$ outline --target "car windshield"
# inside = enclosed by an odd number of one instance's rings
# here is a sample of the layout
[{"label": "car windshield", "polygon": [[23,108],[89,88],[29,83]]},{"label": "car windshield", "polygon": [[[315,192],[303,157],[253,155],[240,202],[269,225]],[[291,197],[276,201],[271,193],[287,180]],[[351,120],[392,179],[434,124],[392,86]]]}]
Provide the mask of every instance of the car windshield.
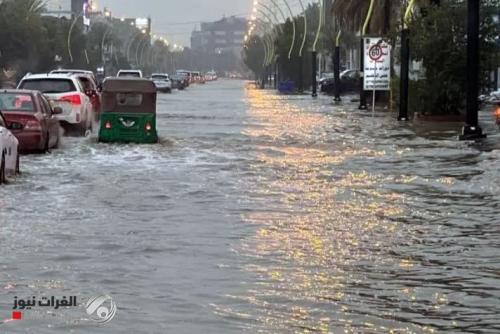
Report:
[{"label": "car windshield", "polygon": [[152,79],[155,80],[168,80],[169,78],[168,76],[164,75],[152,75]]},{"label": "car windshield", "polygon": [[48,78],[46,79],[31,79],[23,80],[20,86],[21,89],[33,90],[37,90],[43,93],[61,93],[72,92],[76,91],[76,88],[72,81],[68,79],[56,79]]},{"label": "car windshield", "polygon": [[5,111],[22,111],[33,112],[35,111],[35,107],[32,96],[30,94],[8,93],[0,93],[0,110]]}]

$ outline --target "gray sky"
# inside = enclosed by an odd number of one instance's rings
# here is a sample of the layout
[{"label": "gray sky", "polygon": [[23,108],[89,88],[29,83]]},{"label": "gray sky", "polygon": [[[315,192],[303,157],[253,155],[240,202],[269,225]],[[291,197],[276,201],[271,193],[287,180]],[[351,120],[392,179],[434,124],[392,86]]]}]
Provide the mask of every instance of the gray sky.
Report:
[{"label": "gray sky", "polygon": [[194,28],[200,25],[194,22],[203,21],[212,21],[220,19],[224,15],[229,16],[237,14],[249,14],[254,0],[98,0],[98,4],[101,9],[105,6],[109,8],[115,17],[144,17],[151,16],[153,21],[153,33],[163,36],[172,43],[176,43],[186,46],[190,46],[190,35]]}]

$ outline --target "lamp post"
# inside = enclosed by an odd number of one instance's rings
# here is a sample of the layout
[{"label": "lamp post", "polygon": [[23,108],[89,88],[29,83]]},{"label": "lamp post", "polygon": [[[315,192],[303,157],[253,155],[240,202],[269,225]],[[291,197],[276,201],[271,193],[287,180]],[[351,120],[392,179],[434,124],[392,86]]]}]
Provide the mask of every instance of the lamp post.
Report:
[{"label": "lamp post", "polygon": [[408,27],[409,19],[415,4],[415,0],[411,0],[407,8],[405,15],[403,19],[403,28],[401,32],[401,55],[400,78],[400,98],[399,113],[398,120],[403,121],[408,120],[408,108],[409,86],[409,75],[410,53],[410,43],[409,36],[410,32]]},{"label": "lamp post", "polygon": [[304,18],[304,26],[303,37],[301,45],[299,51],[299,92],[303,92],[304,90],[303,73],[303,52],[305,45],[307,37],[308,29],[307,14],[304,6],[302,0],[298,0],[301,6]]},{"label": "lamp post", "polygon": [[[270,23],[275,25],[280,32],[282,32],[282,28],[279,22],[278,16],[277,16],[276,12],[272,10],[267,6],[259,2],[256,3],[261,6],[266,12],[263,11],[259,9],[258,11],[262,13],[267,18]],[[274,28],[273,31],[273,57],[272,62],[275,65],[270,67],[272,72],[274,66],[274,78],[273,82],[275,90],[277,87],[277,73],[276,69],[278,65],[277,66],[277,61],[278,57],[275,53],[275,46],[274,41],[276,41],[278,36],[274,33]],[[265,13],[269,13],[273,17],[275,21],[273,22],[271,17]]]},{"label": "lamp post", "polygon": [[112,32],[113,28],[114,27],[108,27],[108,28],[103,35],[101,42],[101,58],[103,66],[105,66],[105,61],[106,63],[104,51],[106,37]]},{"label": "lamp post", "polygon": [[73,57],[71,45],[72,33],[74,28],[76,24],[78,19],[83,16],[84,12],[82,11],[76,16],[75,17],[73,20],[68,33],[67,42],[68,53],[70,60],[71,63],[73,63]]},{"label": "lamp post", "polygon": [[484,138],[487,136],[483,133],[478,121],[478,112],[479,106],[478,102],[479,88],[479,58],[480,54],[479,49],[480,5],[480,1],[476,0],[467,0],[467,66],[466,70],[467,82],[467,89],[466,94],[467,98],[466,109],[466,124],[463,129],[462,134],[460,137],[461,140],[472,140]]},{"label": "lamp post", "polygon": [[375,0],[370,0],[369,10],[368,11],[363,27],[361,31],[360,42],[360,103],[358,109],[361,110],[366,110],[367,106],[366,95],[364,89],[364,56],[365,52],[364,47],[364,38],[366,34],[371,18],[373,11],[374,4]]},{"label": "lamp post", "polygon": [[340,93],[341,89],[340,74],[340,40],[342,31],[339,29],[336,39],[336,41],[334,53],[334,101],[336,102],[340,102],[341,100]]},{"label": "lamp post", "polygon": [[[265,17],[268,21],[269,26],[271,27],[271,31],[270,33],[265,36],[267,36],[269,45],[270,45],[271,51],[265,64],[266,77],[267,77],[271,76],[269,75],[270,65],[274,62],[275,48],[275,41],[276,37],[274,34],[273,24],[274,24],[270,16],[262,10],[258,8],[257,12],[258,12]],[[262,21],[264,25],[267,22],[263,21]]]},{"label": "lamp post", "polygon": [[129,66],[131,61],[131,57],[130,53],[135,40],[141,35],[142,31],[139,30],[131,37],[130,42],[127,47],[126,57],[129,64]]},{"label": "lamp post", "polygon": [[316,49],[318,41],[320,36],[321,30],[323,23],[323,0],[319,0],[319,19],[316,34],[315,40],[313,44],[312,57],[312,97],[317,97],[317,80],[316,76],[317,68],[317,53]]}]

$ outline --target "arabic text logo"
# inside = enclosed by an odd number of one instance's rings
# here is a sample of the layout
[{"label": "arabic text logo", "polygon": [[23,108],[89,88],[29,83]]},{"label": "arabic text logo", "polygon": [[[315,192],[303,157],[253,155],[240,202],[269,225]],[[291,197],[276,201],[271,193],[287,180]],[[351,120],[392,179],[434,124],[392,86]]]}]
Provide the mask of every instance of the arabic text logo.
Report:
[{"label": "arabic text logo", "polygon": [[106,323],[112,320],[116,314],[117,308],[115,303],[111,297],[107,295],[102,295],[100,296],[94,297],[89,300],[86,305],[86,311],[89,316],[91,316],[91,319],[97,322],[102,323]]}]

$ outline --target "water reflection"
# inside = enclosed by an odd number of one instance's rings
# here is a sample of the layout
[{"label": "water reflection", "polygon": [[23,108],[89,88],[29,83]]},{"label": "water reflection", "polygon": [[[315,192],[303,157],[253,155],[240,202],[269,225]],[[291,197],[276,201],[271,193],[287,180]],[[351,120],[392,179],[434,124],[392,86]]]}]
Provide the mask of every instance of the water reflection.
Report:
[{"label": "water reflection", "polygon": [[[260,163],[254,166],[256,177],[248,181],[248,198],[258,209],[243,215],[243,221],[256,227],[256,233],[234,248],[245,260],[242,265],[256,280],[246,283],[247,294],[230,296],[240,302],[239,306],[216,310],[222,315],[253,321],[250,332],[337,333],[396,333],[471,332],[500,330],[500,322],[493,317],[500,311],[498,300],[500,284],[498,275],[499,263],[495,239],[485,235],[484,226],[471,226],[471,222],[498,215],[500,192],[491,193],[482,188],[492,181],[482,179],[480,163],[483,159],[478,152],[452,140],[435,141],[417,136],[413,130],[394,126],[390,115],[380,114],[373,118],[348,109],[325,112],[317,105],[310,106],[310,99],[295,100],[248,88],[249,118],[244,133],[255,145],[255,156]],[[495,180],[499,182],[499,174],[494,173]]]}]

